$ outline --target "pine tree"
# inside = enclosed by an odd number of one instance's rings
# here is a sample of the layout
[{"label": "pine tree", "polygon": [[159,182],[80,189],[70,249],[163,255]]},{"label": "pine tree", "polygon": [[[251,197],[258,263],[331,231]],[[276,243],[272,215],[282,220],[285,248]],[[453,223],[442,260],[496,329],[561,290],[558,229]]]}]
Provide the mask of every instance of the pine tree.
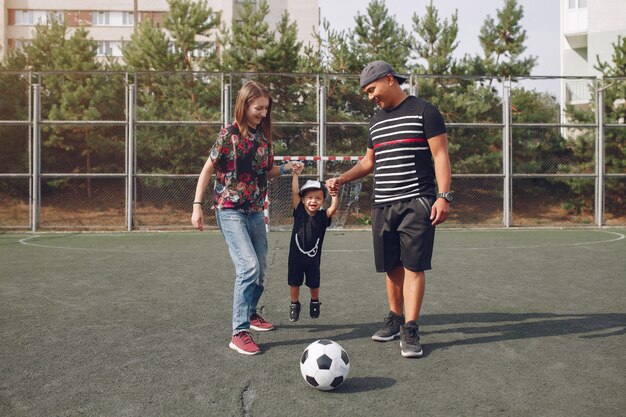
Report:
[{"label": "pine tree", "polygon": [[278,23],[274,35],[274,39],[265,47],[265,51],[261,60],[265,71],[272,72],[282,72],[286,73],[295,72],[298,68],[300,57],[299,55],[302,48],[302,42],[297,40],[298,27],[296,23],[289,20],[289,14],[285,12]]},{"label": "pine tree", "polygon": [[[55,20],[48,24],[36,26],[32,41],[21,50],[11,53],[3,66],[7,68],[27,67],[31,70],[41,72],[41,82],[42,100],[41,117],[46,120],[73,121],[104,120],[123,120],[123,112],[114,104],[123,99],[124,76],[95,72],[107,68],[110,64],[96,59],[97,43],[88,37],[88,32],[83,28],[75,29],[70,36],[66,25]],[[57,124],[42,127],[42,152],[45,156],[44,169],[55,172],[116,172],[124,169],[117,163],[123,160],[124,138],[124,130],[93,125]],[[45,187],[82,187],[83,181],[60,180],[45,183]],[[90,196],[92,180],[87,179],[84,183]]]},{"label": "pine tree", "polygon": [[155,27],[151,20],[142,21],[139,27],[131,36],[130,42],[126,43],[122,46],[122,52],[125,64],[130,71],[173,71],[182,66],[178,61],[177,57],[173,54],[169,46],[169,40],[163,31],[159,28]]},{"label": "pine tree", "polygon": [[362,69],[361,64],[357,62],[348,40],[349,32],[332,30],[328,21],[323,20],[321,34],[316,35],[317,46],[305,46],[304,53],[305,58],[302,62],[301,67],[305,72],[349,73],[357,73]]},{"label": "pine tree", "polygon": [[187,0],[168,0],[169,10],[164,19],[164,28],[168,31],[169,37],[164,31],[149,20],[142,22],[138,29],[131,35],[131,40],[122,47],[123,58],[128,68],[132,70],[146,70],[169,71],[185,70],[190,71],[213,66],[216,59],[216,51],[209,40],[211,31],[219,26],[220,17],[207,4],[206,0],[197,1]]},{"label": "pine tree", "polygon": [[260,0],[255,6],[250,0],[246,0],[241,6],[241,23],[233,22],[229,31],[223,24],[221,43],[223,49],[221,69],[225,71],[244,72],[264,72],[267,68],[263,58],[265,48],[274,41],[274,34],[265,19],[269,12],[269,6],[266,0]]},{"label": "pine tree", "polygon": [[367,14],[363,15],[357,13],[355,20],[356,26],[349,36],[352,53],[356,56],[356,64],[359,71],[369,62],[373,60],[383,60],[389,63],[399,73],[406,72],[411,42],[410,36],[403,26],[399,25],[389,13],[383,0],[372,0],[367,7]]},{"label": "pine tree", "polygon": [[[607,173],[622,173],[626,171],[626,112],[626,37],[618,36],[616,42],[612,44],[613,53],[610,61],[602,61],[596,56],[597,64],[596,69],[602,72],[603,77],[604,115],[604,123],[618,125],[605,128],[605,168]],[[613,179],[608,179],[606,193],[606,206],[607,212],[616,215],[626,213],[626,182]]]},{"label": "pine tree", "polygon": [[412,48],[416,58],[419,60],[425,61],[426,65],[419,65],[420,72],[443,75],[448,74],[455,65],[455,61],[452,55],[458,45],[457,37],[458,33],[458,13],[456,12],[451,16],[451,20],[444,19],[443,24],[439,18],[438,12],[431,1],[426,8],[426,14],[421,20],[417,14],[412,16],[413,24],[413,30],[419,36],[414,43]]},{"label": "pine tree", "polygon": [[536,57],[532,56],[525,58],[520,57],[525,50],[526,32],[519,24],[523,16],[523,7],[518,5],[516,0],[506,0],[502,10],[497,9],[497,23],[489,14],[482,27],[479,38],[483,51],[482,66],[478,65],[473,68],[478,71],[473,75],[523,76],[529,76],[536,62]]},{"label": "pine tree", "polygon": [[597,64],[594,68],[601,72],[606,77],[626,77],[626,37],[618,36],[617,41],[612,44],[613,49],[612,62],[602,61],[600,60],[599,56],[596,56]]},{"label": "pine tree", "polygon": [[211,42],[207,39],[211,36],[210,31],[219,26],[220,20],[219,16],[213,12],[212,8],[208,7],[206,0],[168,0],[169,10],[165,17],[164,24],[165,29],[168,30],[173,40],[173,45],[177,54],[180,54],[184,63],[184,69],[191,70],[196,69],[199,65],[196,61],[202,62],[203,55],[209,56],[216,52],[210,52]]}]

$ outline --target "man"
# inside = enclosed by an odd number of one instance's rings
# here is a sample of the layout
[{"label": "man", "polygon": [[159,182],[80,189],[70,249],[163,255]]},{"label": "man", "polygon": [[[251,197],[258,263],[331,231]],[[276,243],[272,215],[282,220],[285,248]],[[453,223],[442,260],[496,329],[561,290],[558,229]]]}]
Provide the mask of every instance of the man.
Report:
[{"label": "man", "polygon": [[425,271],[430,269],[436,224],[446,221],[449,212],[451,173],[447,147],[447,136],[445,124],[439,111],[431,104],[417,97],[408,95],[400,86],[407,79],[399,75],[385,61],[373,61],[364,68],[360,75],[360,86],[368,97],[381,108],[370,120],[367,151],[363,159],[349,170],[337,177],[327,180],[328,189],[336,189],[343,184],[374,173],[374,182],[372,200],[372,225],[376,271],[386,273],[387,296],[390,310],[383,327],[371,337],[377,341],[390,341],[399,335],[402,357],[420,357],[424,354],[419,338],[417,325],[425,288]]}]

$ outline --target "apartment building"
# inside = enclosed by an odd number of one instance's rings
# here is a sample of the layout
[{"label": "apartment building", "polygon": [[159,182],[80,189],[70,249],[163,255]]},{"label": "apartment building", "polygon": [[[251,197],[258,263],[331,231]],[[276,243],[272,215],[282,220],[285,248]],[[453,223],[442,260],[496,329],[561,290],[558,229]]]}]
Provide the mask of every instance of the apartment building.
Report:
[{"label": "apartment building", "polygon": [[[3,59],[7,51],[19,47],[31,39],[36,24],[44,24],[54,19],[62,20],[71,31],[79,27],[88,29],[92,39],[98,42],[98,55],[103,57],[107,55],[121,58],[121,44],[129,40],[136,24],[148,18],[158,25],[162,24],[165,15],[169,8],[166,0],[0,0],[0,59]],[[319,0],[267,0],[270,8],[270,14],[265,18],[271,28],[275,27],[284,11],[288,12],[291,20],[298,23],[298,40],[306,44],[314,42],[314,33],[319,30],[320,19]],[[240,13],[242,0],[208,0],[208,5],[216,12],[221,12],[222,20],[228,26],[241,20]]]},{"label": "apartment building", "polygon": [[[617,42],[618,36],[626,37],[626,0],[561,0],[561,16],[560,29],[561,72],[561,76],[589,76],[596,77],[601,75],[594,67],[597,63],[597,56],[602,61],[610,61],[613,54],[613,48],[612,44]],[[563,80],[561,88],[562,109],[565,103],[580,105],[585,105],[590,103],[592,99],[588,81],[580,80]]]}]

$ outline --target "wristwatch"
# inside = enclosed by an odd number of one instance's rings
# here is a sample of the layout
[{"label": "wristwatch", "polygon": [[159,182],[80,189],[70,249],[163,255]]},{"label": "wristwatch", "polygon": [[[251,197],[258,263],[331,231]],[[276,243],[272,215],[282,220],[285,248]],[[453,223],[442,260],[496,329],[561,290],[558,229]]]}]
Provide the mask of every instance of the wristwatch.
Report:
[{"label": "wristwatch", "polygon": [[437,198],[442,198],[446,200],[447,202],[451,202],[453,199],[452,192],[442,192],[437,194]]}]

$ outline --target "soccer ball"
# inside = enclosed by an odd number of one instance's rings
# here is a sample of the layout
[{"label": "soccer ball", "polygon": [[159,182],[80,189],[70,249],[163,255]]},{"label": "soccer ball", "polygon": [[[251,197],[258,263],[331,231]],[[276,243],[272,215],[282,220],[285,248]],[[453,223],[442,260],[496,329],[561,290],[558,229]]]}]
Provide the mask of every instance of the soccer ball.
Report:
[{"label": "soccer ball", "polygon": [[350,364],[348,355],[344,349],[337,343],[333,341],[322,339],[311,343],[304,351],[301,357],[300,364],[301,373],[306,382],[311,386],[319,390],[327,391],[335,389],[345,381],[349,372]]}]

